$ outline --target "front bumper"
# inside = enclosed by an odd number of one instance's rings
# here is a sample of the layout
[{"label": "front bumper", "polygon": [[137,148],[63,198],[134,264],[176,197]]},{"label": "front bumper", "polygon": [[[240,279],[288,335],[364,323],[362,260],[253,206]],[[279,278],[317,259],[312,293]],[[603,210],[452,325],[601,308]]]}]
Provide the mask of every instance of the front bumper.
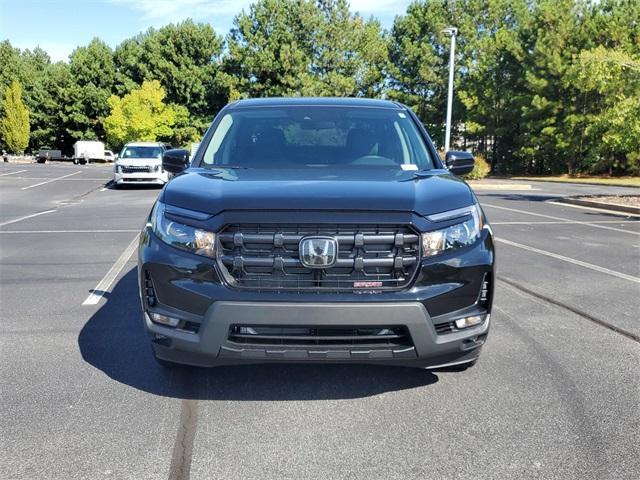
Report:
[{"label": "front bumper", "polygon": [[[197,333],[177,330],[151,322],[149,315],[145,313],[145,325],[152,338],[156,355],[165,360],[199,366],[213,366],[221,364],[279,362],[340,362],[383,363],[434,367],[467,362],[476,359],[489,330],[489,317],[479,326],[444,335],[438,335],[424,305],[418,302],[375,305],[364,303],[343,304],[303,303],[214,302],[205,315],[203,323]],[[268,346],[236,344],[228,340],[228,333],[233,324],[317,326],[347,325],[363,327],[397,325],[406,326],[413,341],[413,346],[384,347],[380,346],[366,348],[355,346]]]},{"label": "front bumper", "polygon": [[[201,366],[247,363],[282,362],[348,362],[392,364],[433,368],[470,362],[477,358],[488,334],[493,288],[484,302],[480,302],[483,285],[492,285],[494,260],[493,243],[490,230],[484,230],[481,239],[470,247],[429,259],[423,259],[412,288],[394,292],[306,293],[265,292],[240,290],[225,285],[218,273],[215,261],[178,250],[159,241],[148,228],[142,233],[139,251],[139,278],[145,325],[157,357],[173,362]],[[330,345],[247,345],[229,341],[230,328],[235,325],[294,326],[299,327],[380,326],[405,326],[411,338],[410,346],[364,348],[360,346]],[[476,326],[458,330],[442,329],[459,318],[474,315],[486,315],[484,322]],[[179,319],[181,323],[176,329],[151,321],[148,311]]]},{"label": "front bumper", "polygon": [[168,172],[161,171],[163,172],[155,172],[117,173],[114,172],[114,183],[118,185],[129,184],[144,184],[163,185],[169,181]]}]

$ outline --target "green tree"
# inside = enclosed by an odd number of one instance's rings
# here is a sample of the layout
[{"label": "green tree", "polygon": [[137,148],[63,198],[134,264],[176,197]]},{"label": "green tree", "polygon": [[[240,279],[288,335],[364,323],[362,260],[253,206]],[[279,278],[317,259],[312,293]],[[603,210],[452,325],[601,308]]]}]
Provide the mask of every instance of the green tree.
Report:
[{"label": "green tree", "polygon": [[387,60],[387,40],[379,23],[374,18],[366,21],[361,17],[350,12],[348,4],[345,0],[261,0],[251,5],[248,12],[243,12],[235,18],[234,25],[227,39],[228,53],[223,60],[227,78],[227,97],[232,99],[244,96],[250,97],[303,95],[332,96],[376,96],[382,94],[385,84],[384,72]]},{"label": "green tree", "polygon": [[[20,50],[13,47],[8,40],[0,42],[0,65],[3,65],[0,69],[0,118],[4,118],[4,104],[5,106],[4,95],[7,87],[11,85],[14,80],[22,81],[21,69]],[[0,135],[0,146],[4,149],[9,148],[4,139],[4,135]]]},{"label": "green tree", "polygon": [[58,129],[59,125],[51,122],[47,114],[43,112],[42,105],[50,101],[50,95],[45,86],[48,78],[47,71],[51,64],[48,54],[40,48],[21,51],[12,47],[8,41],[0,42],[0,63],[3,67],[0,72],[0,92],[4,92],[5,88],[14,80],[18,80],[23,88],[22,97],[25,104],[30,113],[29,117],[31,133],[30,138],[30,147],[34,148],[43,143],[47,143],[54,132]]},{"label": "green tree", "polygon": [[173,133],[172,127],[176,121],[176,111],[174,107],[163,103],[166,93],[158,80],[144,81],[141,87],[121,97],[113,95],[107,100],[111,112],[104,122],[108,140],[113,145],[119,147],[130,141],[153,141],[169,139]]},{"label": "green tree", "polygon": [[[592,63],[598,48],[606,48],[599,54],[633,56],[639,53],[640,23],[628,20],[640,18],[640,4],[624,0],[605,0],[593,3],[580,0],[538,0],[534,5],[531,22],[520,31],[526,55],[523,60],[525,83],[522,92],[529,100],[522,109],[523,137],[522,147],[514,153],[515,163],[538,173],[555,172],[589,172],[593,173],[612,172],[622,165],[623,154],[619,148],[630,148],[619,145],[615,154],[610,149],[607,154],[603,150],[608,143],[613,148],[613,136],[606,140],[604,123],[616,124],[622,120],[610,108],[618,94],[634,96],[618,79],[610,89],[602,92],[584,80],[584,74],[602,78],[594,65],[609,65],[601,62]],[[621,104],[620,114],[625,118],[634,112],[632,97]],[[633,87],[633,77],[626,75],[625,79],[632,82],[626,87]]]},{"label": "green tree", "polygon": [[524,92],[526,100],[522,110],[522,118],[524,133],[521,148],[515,154],[525,168],[538,174],[567,172],[572,173],[581,169],[581,161],[585,153],[578,139],[584,137],[583,129],[576,120],[576,113],[587,107],[583,100],[576,96],[576,91],[563,81],[574,57],[584,48],[585,36],[581,25],[588,17],[590,13],[573,0],[540,0],[535,6],[530,23],[522,29],[521,34],[527,55],[524,59]]},{"label": "green tree", "polygon": [[528,0],[461,0],[456,2],[436,1],[417,1],[409,6],[406,15],[395,17],[389,47],[389,97],[399,100],[413,108],[427,126],[439,146],[444,143],[444,126],[448,86],[449,36],[442,33],[444,27],[455,26],[459,32],[456,43],[453,131],[453,144],[460,148],[471,148],[488,157],[494,166],[511,156],[513,150],[518,147],[520,110],[524,101],[522,94],[522,60],[525,54],[519,34],[522,25],[527,22],[530,13]]},{"label": "green tree", "polygon": [[317,25],[312,44],[310,69],[314,77],[314,88],[311,94],[323,96],[363,96],[375,97],[382,93],[384,85],[384,72],[387,60],[387,40],[378,21],[372,18],[366,22],[360,15],[351,13],[347,0],[321,0],[316,3],[320,15],[314,24]]},{"label": "green tree", "polygon": [[22,80],[22,68],[20,54],[21,53],[19,49],[13,47],[8,40],[0,41],[0,64],[3,68],[0,68],[0,91],[4,92],[5,88],[17,79],[20,81]]},{"label": "green tree", "polygon": [[201,126],[194,123],[192,116],[185,106],[172,104],[172,106],[175,112],[175,122],[173,126],[172,134],[168,137],[163,138],[172,145],[179,146],[189,146],[190,143],[199,141],[202,137],[204,129],[207,125]]},{"label": "green tree", "polygon": [[104,138],[105,132],[103,122],[109,111],[107,100],[112,94],[116,78],[116,71],[111,48],[102,41],[96,38],[86,46],[77,48],[70,56],[69,69],[71,81],[60,92],[60,103],[62,110],[64,126],[67,135],[76,140],[84,139],[93,140]]},{"label": "green tree", "polygon": [[75,128],[70,128],[68,112],[74,109],[66,103],[74,101],[70,96],[69,91],[74,90],[75,81],[71,73],[69,64],[62,62],[58,62],[47,66],[44,74],[40,80],[41,85],[35,92],[33,101],[37,103],[36,109],[39,119],[36,125],[37,131],[32,137],[31,145],[34,149],[46,147],[59,149],[68,154],[72,152],[73,145],[78,138],[75,134]]},{"label": "green tree", "polygon": [[[104,138],[106,115],[120,120],[111,125],[114,132],[130,121],[122,104],[114,110],[108,100],[115,92],[123,103],[127,94],[138,95],[142,82],[157,80],[167,94],[161,102],[174,115],[153,137],[182,145],[200,136],[215,113],[228,101],[244,97],[293,95],[380,96],[405,102],[419,114],[438,144],[442,144],[447,93],[449,38],[440,32],[446,26],[458,27],[454,105],[453,146],[473,150],[487,157],[495,172],[546,172],[637,173],[640,156],[638,127],[640,94],[637,67],[640,56],[640,1],[624,0],[417,0],[395,19],[392,29],[386,33],[375,18],[366,20],[350,11],[347,0],[258,0],[236,17],[226,45],[210,26],[189,21],[148,31],[121,43],[114,52],[99,39],[75,50],[68,63],[53,63],[42,49],[19,51],[7,41],[0,42],[0,95],[16,79],[23,87],[23,102],[30,114],[30,148],[49,146],[68,151],[78,138]],[[146,118],[139,118],[145,135],[150,131]],[[141,138],[132,125],[127,137]],[[0,98],[0,118],[5,104]]]},{"label": "green tree", "polygon": [[0,119],[0,132],[4,145],[5,143],[11,152],[19,154],[23,153],[29,142],[30,129],[29,124],[29,114],[22,100],[22,88],[19,82],[14,80],[10,86],[6,87],[4,98],[4,117]]},{"label": "green tree", "polygon": [[[405,15],[396,17],[391,32],[389,47],[389,97],[402,102],[411,107],[425,124],[438,145],[443,145],[447,87],[447,58],[448,50],[445,46],[447,39],[441,32],[443,28],[452,25],[459,27],[459,23],[450,23],[449,4],[443,0],[417,1],[409,5]],[[454,107],[456,121],[460,119],[461,105],[457,101]],[[462,36],[458,44],[458,58],[461,58]]]},{"label": "green tree", "polygon": [[467,2],[464,14],[458,15],[463,21],[460,34],[467,39],[463,46],[457,94],[463,105],[463,135],[467,146],[472,146],[475,151],[490,159],[493,171],[507,171],[512,169],[513,153],[520,148],[522,141],[521,111],[527,100],[524,90],[524,77],[523,60],[526,55],[519,33],[524,25],[531,21],[527,0],[487,0],[480,2]]},{"label": "green tree", "polygon": [[224,80],[220,75],[219,64],[223,46],[223,38],[217,35],[211,26],[188,20],[177,24],[171,24],[158,29],[151,28],[146,32],[123,42],[116,48],[114,57],[118,72],[118,92],[123,95],[147,80],[158,80],[165,90],[167,102],[185,107],[187,114],[181,116],[183,128],[194,132],[199,137],[204,131],[214,115],[226,102],[226,95],[221,84]]},{"label": "green tree", "polygon": [[51,112],[45,107],[49,106],[59,109],[60,107],[54,93],[48,87],[50,79],[50,70],[52,66],[49,55],[37,46],[34,50],[25,50],[21,52],[21,66],[24,89],[24,101],[30,113],[30,121],[31,133],[29,146],[32,150],[40,147],[52,145],[56,132],[61,128],[61,124],[51,119]]},{"label": "green tree", "polygon": [[297,95],[305,91],[315,89],[314,78],[310,70],[313,58],[313,47],[314,35],[321,20],[318,10],[312,2],[305,0],[262,0],[250,5],[248,12],[243,12],[235,17],[233,27],[227,39],[228,51],[224,61],[225,69],[229,76],[229,97],[234,98],[241,96],[255,97]]},{"label": "green tree", "polygon": [[571,82],[582,93],[593,99],[589,114],[584,116],[585,135],[592,140],[587,158],[590,171],[597,173],[604,171],[610,174],[615,171],[640,174],[640,57],[636,58],[619,50],[612,50],[600,46],[593,49],[581,51],[568,74]]}]

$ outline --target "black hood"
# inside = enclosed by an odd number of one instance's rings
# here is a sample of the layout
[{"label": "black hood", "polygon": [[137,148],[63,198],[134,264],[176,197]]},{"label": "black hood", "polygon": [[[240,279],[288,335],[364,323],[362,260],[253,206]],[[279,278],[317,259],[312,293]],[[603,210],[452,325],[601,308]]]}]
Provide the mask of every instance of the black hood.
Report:
[{"label": "black hood", "polygon": [[346,211],[387,211],[414,212],[422,216],[468,206],[474,202],[473,194],[468,186],[460,179],[443,170],[420,172],[381,168],[370,168],[338,169],[309,167],[302,169],[189,169],[167,184],[161,199],[166,204],[215,215],[223,211],[238,210],[313,210]]}]

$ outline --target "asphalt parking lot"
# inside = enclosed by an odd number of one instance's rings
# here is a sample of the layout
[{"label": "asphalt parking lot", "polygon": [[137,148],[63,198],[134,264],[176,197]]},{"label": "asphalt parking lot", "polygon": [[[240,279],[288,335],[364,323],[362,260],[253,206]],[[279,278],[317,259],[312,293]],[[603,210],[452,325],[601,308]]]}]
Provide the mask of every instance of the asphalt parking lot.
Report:
[{"label": "asphalt parking lot", "polygon": [[330,479],[509,479],[640,479],[640,217],[559,204],[554,201],[566,195],[602,193],[638,193],[637,189],[511,181],[506,188],[482,187],[476,191],[497,236],[498,278],[491,333],[478,365],[464,372],[367,366],[277,365],[163,370],[153,361],[143,329],[135,275],[134,240],[159,189],[114,190],[104,187],[111,175],[109,166],[0,164],[0,478],[7,479]]}]

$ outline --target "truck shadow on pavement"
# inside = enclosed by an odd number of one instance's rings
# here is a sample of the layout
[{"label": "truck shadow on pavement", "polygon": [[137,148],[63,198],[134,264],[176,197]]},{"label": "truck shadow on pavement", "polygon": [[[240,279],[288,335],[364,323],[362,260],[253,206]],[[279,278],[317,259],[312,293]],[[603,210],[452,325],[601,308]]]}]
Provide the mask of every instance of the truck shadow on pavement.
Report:
[{"label": "truck shadow on pavement", "polygon": [[365,397],[382,393],[425,386],[438,382],[438,377],[430,371],[421,369],[386,366],[318,364],[270,364],[206,368],[180,367],[165,369],[156,363],[152,356],[149,341],[143,328],[141,308],[137,288],[136,268],[123,276],[108,295],[106,303],[84,325],[78,337],[79,348],[84,360],[117,381],[143,391],[162,396],[187,399],[267,401],[346,399]]},{"label": "truck shadow on pavement", "polygon": [[563,196],[556,194],[551,195],[547,194],[537,194],[533,193],[529,194],[523,193],[505,193],[501,192],[497,193],[486,193],[481,191],[476,193],[480,198],[482,204],[482,198],[487,198],[523,202],[521,201],[541,203],[551,200],[557,200]]}]

